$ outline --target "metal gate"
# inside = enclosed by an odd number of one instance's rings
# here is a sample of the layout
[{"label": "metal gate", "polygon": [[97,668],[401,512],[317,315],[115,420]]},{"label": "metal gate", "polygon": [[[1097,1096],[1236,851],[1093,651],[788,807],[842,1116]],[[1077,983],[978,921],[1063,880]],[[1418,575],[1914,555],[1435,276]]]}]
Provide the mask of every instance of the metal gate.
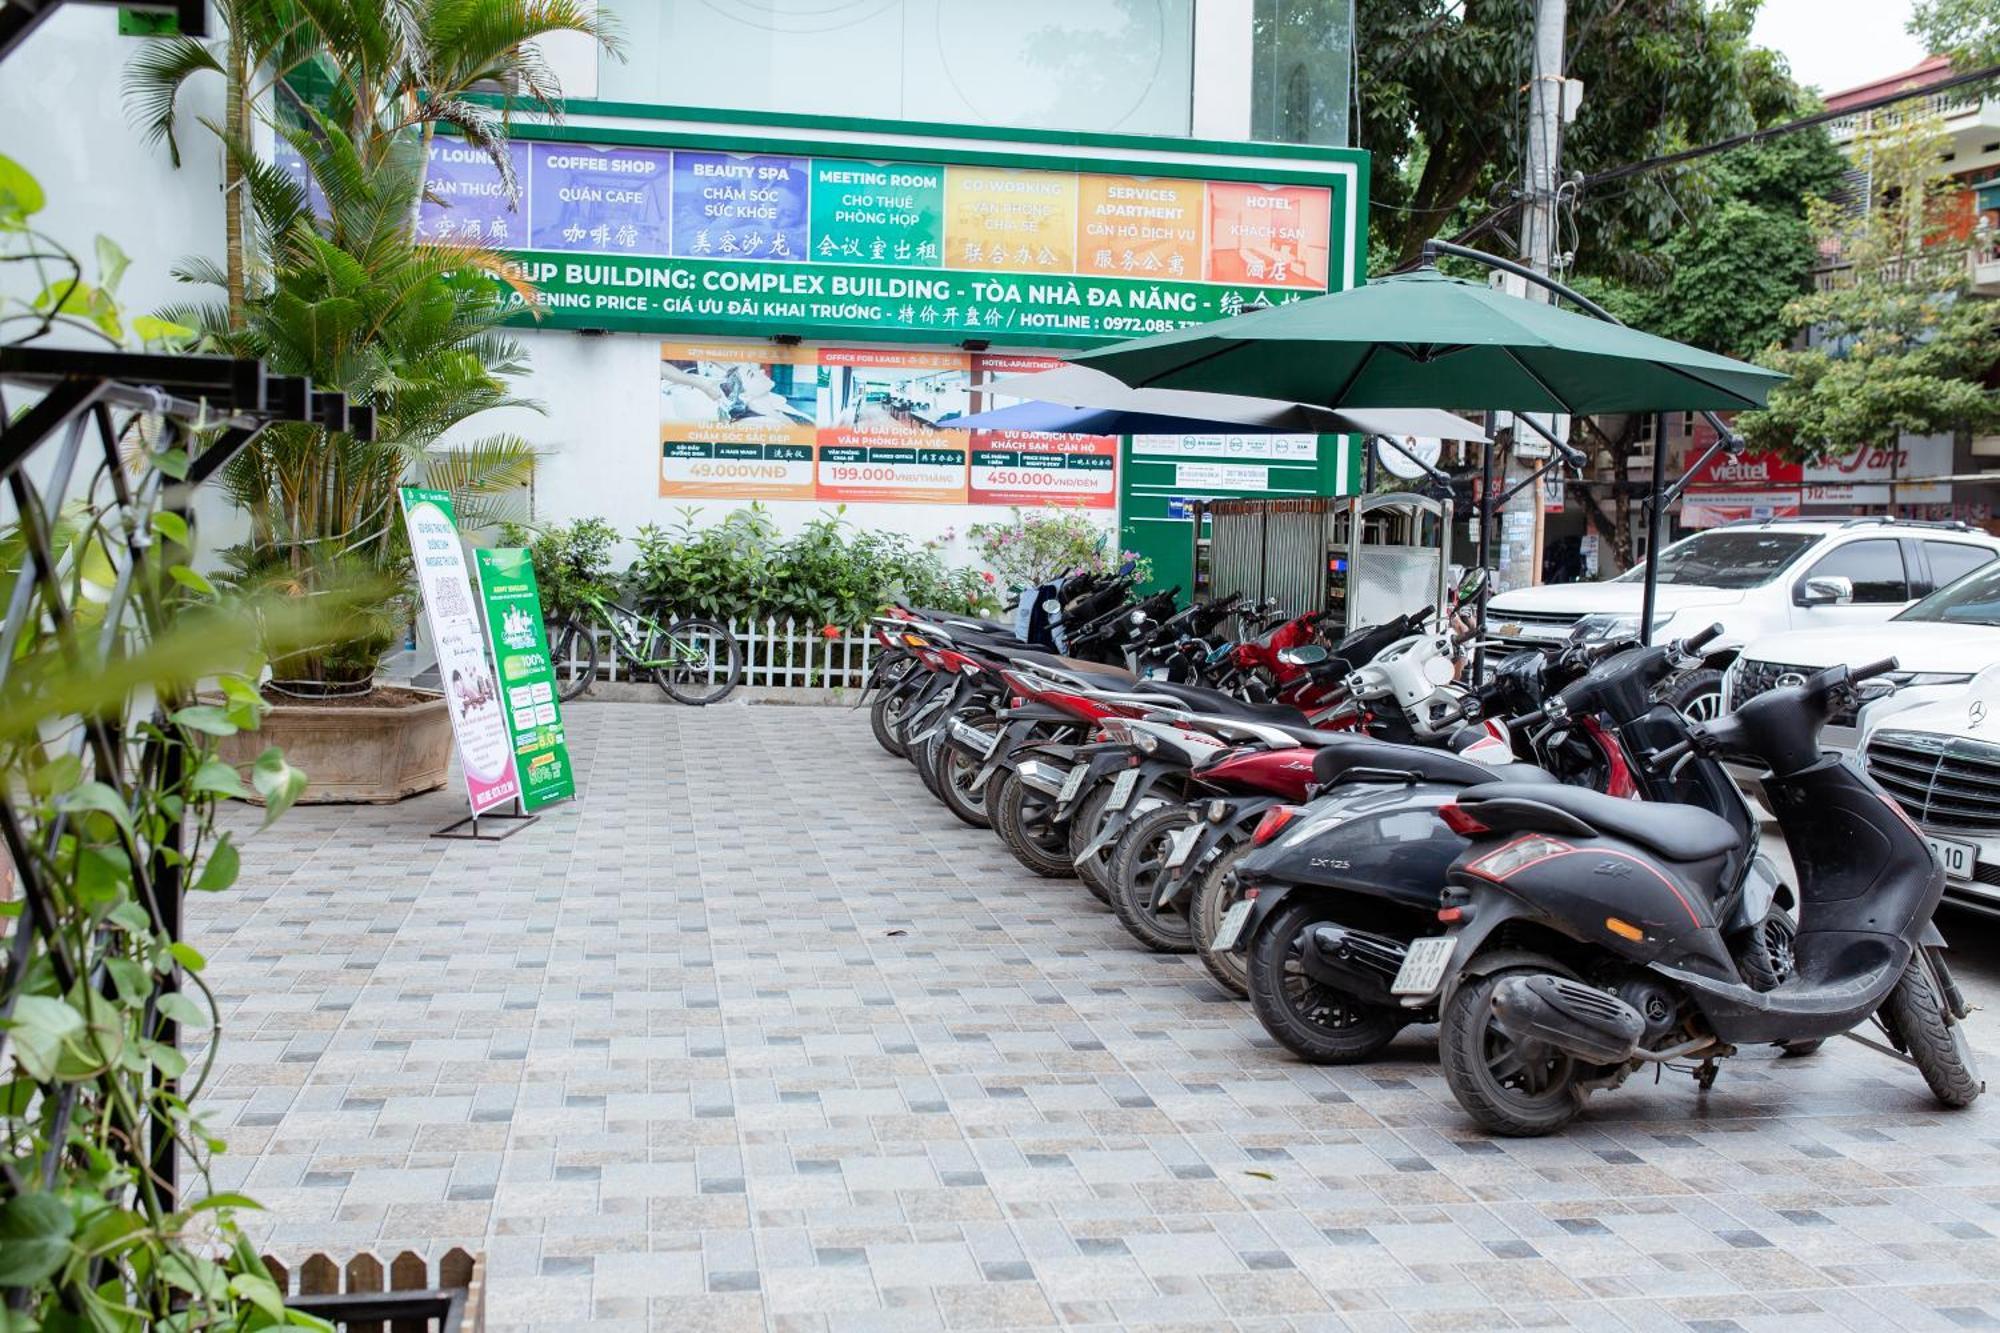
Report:
[{"label": "metal gate", "polygon": [[1304,498],[1287,500],[1221,500],[1207,503],[1196,516],[1195,533],[1201,533],[1201,512],[1209,518],[1208,593],[1217,598],[1237,591],[1247,600],[1275,599],[1277,606],[1292,616],[1325,609],[1327,603],[1326,560],[1330,517],[1341,501],[1325,498]]}]

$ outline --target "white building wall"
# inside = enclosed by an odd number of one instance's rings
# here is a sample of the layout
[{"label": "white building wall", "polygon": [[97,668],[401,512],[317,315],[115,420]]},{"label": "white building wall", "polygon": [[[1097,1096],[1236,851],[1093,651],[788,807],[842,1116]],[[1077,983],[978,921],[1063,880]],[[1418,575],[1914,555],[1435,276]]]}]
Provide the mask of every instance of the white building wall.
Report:
[{"label": "white building wall", "polygon": [[[586,337],[572,331],[526,331],[518,331],[533,368],[516,386],[520,395],[540,402],[545,411],[511,410],[482,415],[447,438],[447,443],[502,431],[522,435],[542,452],[533,499],[537,519],[552,523],[593,516],[604,518],[625,537],[621,560],[636,554],[630,538],[645,524],[673,525],[692,515],[697,524],[713,523],[749,502],[736,500],[695,501],[659,495],[659,337],[620,333]],[[811,501],[773,501],[764,506],[783,531],[793,533],[818,516],[837,512],[848,521],[871,530],[903,532],[919,543],[948,536],[944,554],[954,563],[974,563],[964,532],[973,524],[1007,518],[1005,506],[890,503],[835,505]],[[1114,531],[1115,510],[1086,511],[1108,532]],[[841,346],[869,345],[866,340],[842,340]]]}]

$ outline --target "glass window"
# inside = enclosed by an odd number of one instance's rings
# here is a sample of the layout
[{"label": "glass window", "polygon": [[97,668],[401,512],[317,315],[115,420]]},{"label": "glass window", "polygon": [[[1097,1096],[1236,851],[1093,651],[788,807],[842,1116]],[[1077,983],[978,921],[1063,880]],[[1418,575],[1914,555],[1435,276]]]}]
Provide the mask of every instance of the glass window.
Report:
[{"label": "glass window", "polygon": [[664,105],[1097,132],[1187,135],[1193,96],[1193,0],[1011,0],[1003,9],[948,0],[649,0],[616,8],[628,45],[624,62],[600,58],[598,97]]},{"label": "glass window", "polygon": [[2000,567],[1989,564],[1984,570],[1930,595],[1912,606],[1894,619],[1901,621],[1926,621],[1985,625],[2000,627]]},{"label": "glass window", "polygon": [[[1716,531],[1693,536],[1666,549],[1660,557],[1659,581],[1664,584],[1683,584],[1735,589],[1755,587],[1769,582],[1813,545],[1817,537],[1802,533],[1746,531]],[[1643,564],[1619,576],[1619,582],[1643,582]]]},{"label": "glass window", "polygon": [[1932,572],[1935,586],[1942,588],[1994,559],[1996,553],[1992,548],[1961,542],[1926,540],[1924,547]]},{"label": "glass window", "polygon": [[1259,141],[1339,146],[1348,144],[1353,40],[1353,0],[1255,0],[1251,138]]},{"label": "glass window", "polygon": [[1879,605],[1905,603],[1910,597],[1900,542],[1890,539],[1872,539],[1850,542],[1837,548],[1812,566],[1805,577],[1846,577],[1853,583],[1853,604]]}]

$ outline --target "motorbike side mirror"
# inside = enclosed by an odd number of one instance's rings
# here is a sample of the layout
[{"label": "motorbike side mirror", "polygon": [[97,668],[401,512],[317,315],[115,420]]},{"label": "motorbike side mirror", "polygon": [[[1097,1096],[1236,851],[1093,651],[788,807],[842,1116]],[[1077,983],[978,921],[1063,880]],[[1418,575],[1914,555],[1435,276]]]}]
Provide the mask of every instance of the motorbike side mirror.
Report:
[{"label": "motorbike side mirror", "polygon": [[1854,590],[1852,581],[1849,577],[1835,575],[1831,576],[1813,576],[1805,579],[1801,588],[1795,596],[1796,604],[1803,606],[1846,605],[1852,602]]},{"label": "motorbike side mirror", "polygon": [[1142,610],[1134,610],[1129,617],[1129,623],[1136,627],[1143,626],[1148,623],[1148,615]]},{"label": "motorbike side mirror", "polygon": [[1309,644],[1283,649],[1277,655],[1279,660],[1289,665],[1300,666],[1311,666],[1324,662],[1329,656],[1327,647],[1317,644]]}]

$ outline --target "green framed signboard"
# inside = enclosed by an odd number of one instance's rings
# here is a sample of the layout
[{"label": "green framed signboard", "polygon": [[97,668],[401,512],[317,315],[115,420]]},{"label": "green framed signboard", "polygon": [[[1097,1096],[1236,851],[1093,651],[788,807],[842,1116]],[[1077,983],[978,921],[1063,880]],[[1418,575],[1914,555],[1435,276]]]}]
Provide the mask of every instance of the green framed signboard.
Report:
[{"label": "green framed signboard", "polygon": [[[1019,132],[1003,143],[988,135],[868,121],[711,122],[688,110],[578,103],[564,125],[515,124],[507,150],[519,193],[511,200],[486,154],[449,135],[433,141],[417,232],[426,239],[487,246],[506,256],[521,325],[595,330],[1079,348],[1230,317],[1258,301],[1279,304],[1351,286],[1364,278],[1367,154],[1349,150]],[[302,176],[297,156],[281,143],[276,164]]]},{"label": "green framed signboard", "polygon": [[512,743],[523,809],[533,811],[575,795],[575,786],[546,639],[538,588],[526,548],[494,548],[475,551],[479,586],[508,735]]},{"label": "green framed signboard", "polygon": [[1129,436],[1123,442],[1120,496],[1122,546],[1148,558],[1152,566],[1151,588],[1180,586],[1189,597],[1230,590],[1196,589],[1194,507],[1197,501],[1230,498],[1298,498],[1355,494],[1360,488],[1364,455],[1360,437],[1336,435],[1217,435]]}]

